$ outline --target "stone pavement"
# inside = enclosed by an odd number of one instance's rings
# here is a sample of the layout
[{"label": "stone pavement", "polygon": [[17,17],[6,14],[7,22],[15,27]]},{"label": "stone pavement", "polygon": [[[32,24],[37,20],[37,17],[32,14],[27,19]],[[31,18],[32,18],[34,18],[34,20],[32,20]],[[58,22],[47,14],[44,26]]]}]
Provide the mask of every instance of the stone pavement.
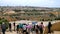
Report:
[{"label": "stone pavement", "polygon": [[[5,34],[17,34],[16,30],[14,33],[14,31],[12,32],[5,32]],[[32,34],[31,32],[30,34]],[[1,32],[1,34],[2,34],[2,33]],[[34,32],[34,34],[35,34],[35,33]]]},{"label": "stone pavement", "polygon": [[18,34],[15,32],[7,32],[4,34]]},{"label": "stone pavement", "polygon": [[[6,32],[6,34],[17,34],[16,30],[14,33],[14,31],[12,32]],[[60,31],[53,31],[55,32],[50,34],[60,34]],[[34,34],[36,34],[35,31]],[[32,34],[31,32],[30,34]]]}]

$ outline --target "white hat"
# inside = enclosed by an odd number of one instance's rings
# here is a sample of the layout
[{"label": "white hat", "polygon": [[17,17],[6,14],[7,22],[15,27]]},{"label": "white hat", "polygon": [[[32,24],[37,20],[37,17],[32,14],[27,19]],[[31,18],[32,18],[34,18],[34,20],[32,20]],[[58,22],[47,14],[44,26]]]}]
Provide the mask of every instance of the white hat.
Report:
[{"label": "white hat", "polygon": [[1,24],[6,24],[4,22]]}]

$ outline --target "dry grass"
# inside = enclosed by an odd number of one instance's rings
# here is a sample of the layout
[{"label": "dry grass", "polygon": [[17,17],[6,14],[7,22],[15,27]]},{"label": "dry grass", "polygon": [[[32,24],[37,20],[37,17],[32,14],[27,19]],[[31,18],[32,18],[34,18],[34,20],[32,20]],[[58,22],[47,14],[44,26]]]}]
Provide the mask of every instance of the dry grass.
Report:
[{"label": "dry grass", "polygon": [[[56,23],[52,25],[51,29],[52,33],[54,31],[60,31],[60,22]],[[45,30],[45,34],[48,32],[48,28],[46,26]]]}]

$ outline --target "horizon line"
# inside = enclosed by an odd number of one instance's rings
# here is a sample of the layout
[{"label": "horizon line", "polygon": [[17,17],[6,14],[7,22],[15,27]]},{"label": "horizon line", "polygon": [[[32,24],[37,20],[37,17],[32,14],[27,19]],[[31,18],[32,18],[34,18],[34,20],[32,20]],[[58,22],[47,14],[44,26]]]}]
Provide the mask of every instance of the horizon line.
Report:
[{"label": "horizon line", "polygon": [[[42,6],[19,6],[22,7],[40,7],[51,8],[60,8],[60,7],[54,7]],[[6,7],[19,7],[17,6],[7,6],[9,5],[5,6]],[[0,5],[0,7],[1,7],[1,6]],[[3,6],[2,5],[2,7],[3,7]]]}]

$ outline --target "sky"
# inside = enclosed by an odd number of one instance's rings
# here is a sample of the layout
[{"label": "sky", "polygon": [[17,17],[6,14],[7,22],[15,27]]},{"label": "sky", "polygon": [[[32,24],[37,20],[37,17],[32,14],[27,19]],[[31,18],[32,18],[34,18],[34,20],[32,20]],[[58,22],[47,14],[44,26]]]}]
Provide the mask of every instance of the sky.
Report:
[{"label": "sky", "polygon": [[0,6],[31,6],[44,7],[60,7],[60,0],[0,0]]}]

